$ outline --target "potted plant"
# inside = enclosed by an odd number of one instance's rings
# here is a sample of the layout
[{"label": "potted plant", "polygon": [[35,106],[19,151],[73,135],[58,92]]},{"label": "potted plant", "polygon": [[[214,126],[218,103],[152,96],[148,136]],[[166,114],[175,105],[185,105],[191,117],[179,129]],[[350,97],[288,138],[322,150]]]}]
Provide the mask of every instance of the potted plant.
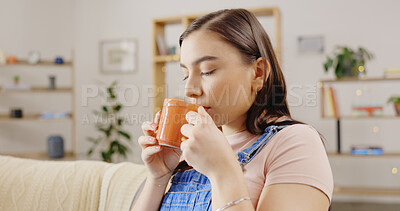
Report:
[{"label": "potted plant", "polygon": [[337,46],[331,56],[327,56],[327,60],[324,62],[324,68],[327,73],[330,68],[334,69],[337,80],[344,77],[358,77],[359,73],[364,73],[366,72],[365,68],[365,64],[367,60],[371,60],[374,56],[364,48],[360,47],[356,51],[348,47],[342,46]]},{"label": "potted plant", "polygon": [[122,129],[124,123],[123,119],[120,114],[123,107],[123,105],[119,103],[117,95],[115,91],[117,84],[115,80],[106,90],[107,93],[101,93],[106,99],[106,104],[101,107],[101,110],[95,110],[94,114],[98,116],[102,121],[96,122],[96,127],[101,134],[97,138],[89,137],[86,139],[94,144],[92,146],[88,152],[89,157],[100,145],[101,149],[99,149],[103,161],[113,163],[115,156],[119,161],[123,156],[125,159],[129,150],[126,144],[132,140],[130,134]]},{"label": "potted plant", "polygon": [[19,77],[20,76],[16,75],[12,78],[14,79],[14,84],[17,85],[18,85],[19,81]]},{"label": "potted plant", "polygon": [[399,115],[400,117],[400,96],[393,96],[389,98],[388,103],[392,102],[394,103],[394,107],[396,111],[398,117]]}]

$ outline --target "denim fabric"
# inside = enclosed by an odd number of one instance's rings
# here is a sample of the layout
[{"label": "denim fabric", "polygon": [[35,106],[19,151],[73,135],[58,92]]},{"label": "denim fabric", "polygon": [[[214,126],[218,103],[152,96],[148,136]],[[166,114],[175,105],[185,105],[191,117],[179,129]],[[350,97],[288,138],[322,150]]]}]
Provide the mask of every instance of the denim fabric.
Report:
[{"label": "denim fabric", "polygon": [[[160,210],[165,211],[169,210],[178,211],[185,211],[189,210],[198,211],[211,211],[211,184],[207,177],[193,169],[181,172],[178,172],[173,176],[170,189],[163,198]],[[249,147],[238,153],[238,159],[242,167],[251,161],[274,135],[286,126],[275,126],[273,125],[266,128],[264,134],[253,144]]]}]

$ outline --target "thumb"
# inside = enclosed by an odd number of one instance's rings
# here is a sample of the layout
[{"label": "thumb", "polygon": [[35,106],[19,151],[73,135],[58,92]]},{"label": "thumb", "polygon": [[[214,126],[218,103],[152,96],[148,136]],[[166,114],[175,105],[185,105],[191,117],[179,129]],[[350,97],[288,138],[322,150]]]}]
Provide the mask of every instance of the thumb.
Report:
[{"label": "thumb", "polygon": [[202,116],[207,118],[208,120],[212,120],[211,116],[210,116],[204,108],[205,107],[201,106],[198,108],[198,113]]},{"label": "thumb", "polygon": [[198,109],[198,114],[199,114],[202,116],[202,120],[205,121],[206,125],[207,124],[215,125],[216,126],[214,121],[212,117],[210,115],[204,108],[205,107],[201,106]]},{"label": "thumb", "polygon": [[205,110],[203,106],[199,106],[198,111],[198,113],[202,115],[203,116],[208,116],[208,114]]}]

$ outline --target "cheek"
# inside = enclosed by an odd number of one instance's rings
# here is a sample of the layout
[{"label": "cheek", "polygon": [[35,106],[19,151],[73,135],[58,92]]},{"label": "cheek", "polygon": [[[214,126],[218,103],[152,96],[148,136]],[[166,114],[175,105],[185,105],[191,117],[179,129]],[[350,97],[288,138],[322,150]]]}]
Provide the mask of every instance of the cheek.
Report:
[{"label": "cheek", "polygon": [[216,106],[221,109],[227,108],[234,109],[239,106],[240,108],[243,104],[250,105],[253,103],[254,98],[251,92],[251,83],[247,81],[245,77],[230,77],[225,77],[219,78],[208,85],[205,90],[208,96],[207,97],[210,103],[214,106]]},{"label": "cheek", "polygon": [[219,83],[214,83],[208,87],[208,99],[213,108],[210,114],[217,125],[222,125],[227,123],[247,112],[253,102],[252,99],[250,89],[251,91],[251,85],[244,83],[226,83],[231,81],[227,79],[222,81]]}]

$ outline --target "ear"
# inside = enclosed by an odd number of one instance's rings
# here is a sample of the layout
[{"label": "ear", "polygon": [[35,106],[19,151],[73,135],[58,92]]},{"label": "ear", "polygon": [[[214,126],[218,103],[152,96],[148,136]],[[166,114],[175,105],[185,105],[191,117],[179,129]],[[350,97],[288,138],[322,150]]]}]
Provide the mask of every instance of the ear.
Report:
[{"label": "ear", "polygon": [[[265,64],[262,57],[259,57],[253,64],[254,78],[253,76],[252,85],[252,90],[256,92],[257,92],[263,87],[264,83],[264,82],[267,78],[268,78],[270,69],[270,65],[268,61],[265,61]],[[264,80],[264,76],[265,78],[265,80]]]}]

